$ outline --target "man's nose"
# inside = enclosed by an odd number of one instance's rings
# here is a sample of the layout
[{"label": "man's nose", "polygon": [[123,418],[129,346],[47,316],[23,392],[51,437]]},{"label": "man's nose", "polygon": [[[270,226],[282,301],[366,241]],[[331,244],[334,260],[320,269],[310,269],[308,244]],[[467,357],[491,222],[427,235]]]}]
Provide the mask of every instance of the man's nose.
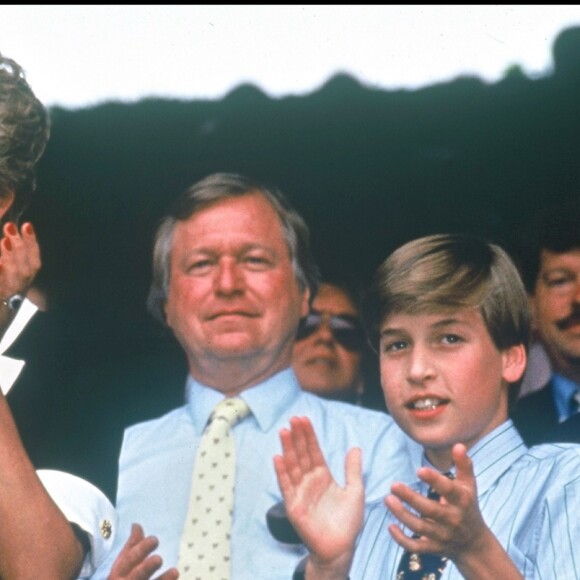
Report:
[{"label": "man's nose", "polygon": [[225,259],[220,262],[216,272],[215,285],[216,291],[225,294],[235,293],[241,291],[243,287],[243,274],[239,265],[232,259]]},{"label": "man's nose", "polygon": [[577,277],[574,282],[573,297],[574,302],[580,304],[580,277]]}]

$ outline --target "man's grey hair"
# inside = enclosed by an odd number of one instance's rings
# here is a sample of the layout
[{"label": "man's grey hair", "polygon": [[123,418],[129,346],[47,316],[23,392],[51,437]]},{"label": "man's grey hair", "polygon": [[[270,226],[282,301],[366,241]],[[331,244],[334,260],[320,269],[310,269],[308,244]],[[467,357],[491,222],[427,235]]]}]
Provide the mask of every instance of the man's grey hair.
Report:
[{"label": "man's grey hair", "polygon": [[155,237],[153,253],[153,277],[147,301],[148,310],[158,320],[165,324],[165,305],[167,300],[170,278],[170,262],[174,231],[178,222],[187,220],[195,214],[222,200],[256,193],[263,196],[271,205],[278,215],[289,252],[297,282],[303,290],[310,289],[310,299],[314,299],[319,283],[319,270],[310,250],[310,236],[308,227],[303,219],[280,190],[238,174],[230,173],[215,173],[205,178],[186,189],[174,202],[158,227]]}]

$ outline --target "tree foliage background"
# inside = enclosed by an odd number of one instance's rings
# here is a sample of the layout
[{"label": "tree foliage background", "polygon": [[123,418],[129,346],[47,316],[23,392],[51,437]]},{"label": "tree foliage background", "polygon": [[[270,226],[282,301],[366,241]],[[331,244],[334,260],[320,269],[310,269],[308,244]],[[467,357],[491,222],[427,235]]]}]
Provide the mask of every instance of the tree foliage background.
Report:
[{"label": "tree foliage background", "polygon": [[355,78],[339,74],[317,91],[304,96],[270,99],[255,86],[241,85],[220,101],[145,100],[134,104],[111,103],[76,111],[52,109],[52,137],[38,172],[39,191],[26,218],[33,221],[42,245],[43,269],[38,281],[49,300],[49,310],[16,346],[28,361],[22,378],[9,397],[27,448],[38,467],[64,468],[90,480],[114,498],[117,456],[124,426],[156,416],[182,403],[186,366],[178,345],[145,311],[154,230],[167,205],[183,189],[212,172],[233,170],[280,186],[310,224],[313,248],[324,273],[348,272],[366,283],[379,263],[402,242],[431,233],[457,231],[481,235],[512,250],[533,232],[533,217],[548,204],[580,197],[580,27],[562,31],[553,47],[554,71],[544,78],[530,79],[514,66],[499,83],[489,84],[471,76],[413,91],[382,91],[360,85]]}]

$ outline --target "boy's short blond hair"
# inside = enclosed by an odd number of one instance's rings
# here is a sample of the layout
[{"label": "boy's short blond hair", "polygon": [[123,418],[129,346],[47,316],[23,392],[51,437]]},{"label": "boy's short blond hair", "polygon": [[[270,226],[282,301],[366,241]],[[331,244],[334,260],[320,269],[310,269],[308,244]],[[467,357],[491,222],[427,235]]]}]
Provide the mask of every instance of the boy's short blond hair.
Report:
[{"label": "boy's short blond hair", "polygon": [[[363,312],[366,326],[374,347],[378,344],[380,325],[393,313],[424,314],[468,308],[478,308],[493,342],[500,351],[522,343],[528,349],[530,338],[530,317],[526,292],[516,266],[506,252],[499,246],[477,238],[459,234],[439,234],[425,237],[406,243],[390,255],[378,268],[366,298]],[[512,389],[511,399],[518,395],[519,381]]]}]

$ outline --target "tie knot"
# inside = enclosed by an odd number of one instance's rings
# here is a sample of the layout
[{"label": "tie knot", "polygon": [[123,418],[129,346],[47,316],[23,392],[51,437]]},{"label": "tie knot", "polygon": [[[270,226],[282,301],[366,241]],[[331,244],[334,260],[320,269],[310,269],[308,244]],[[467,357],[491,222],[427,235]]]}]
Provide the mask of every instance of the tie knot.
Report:
[{"label": "tie knot", "polygon": [[[428,491],[427,496],[430,500],[431,499],[439,501],[440,497],[439,493],[434,490],[433,488],[429,487]],[[442,473],[449,479],[453,479],[455,478],[454,474],[450,471]]]},{"label": "tie knot", "polygon": [[250,410],[247,404],[243,399],[237,398],[226,398],[215,407],[210,418],[210,422],[218,418],[226,420],[230,426],[234,426],[238,422],[248,415]]}]

